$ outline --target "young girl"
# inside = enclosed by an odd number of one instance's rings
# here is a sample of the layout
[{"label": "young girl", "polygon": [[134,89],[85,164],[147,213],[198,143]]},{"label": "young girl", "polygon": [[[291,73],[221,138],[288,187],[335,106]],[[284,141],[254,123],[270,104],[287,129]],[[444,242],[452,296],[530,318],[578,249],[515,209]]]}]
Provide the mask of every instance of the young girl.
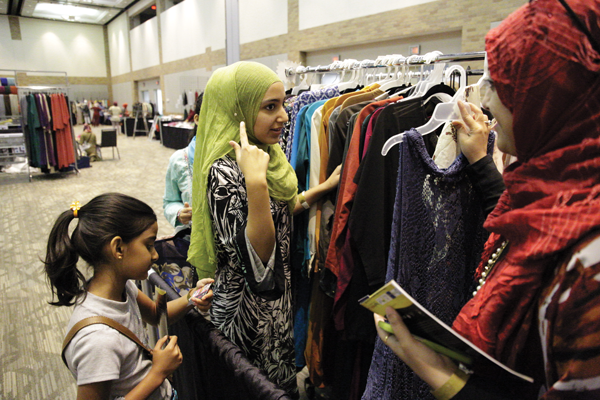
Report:
[{"label": "young girl", "polygon": [[[45,267],[52,289],[58,300],[49,304],[60,306],[75,306],[67,331],[80,320],[92,316],[108,317],[128,328],[143,342],[147,341],[142,321],[154,325],[158,323],[159,316],[155,303],[136,287],[133,281],[146,279],[151,265],[158,257],[154,247],[158,227],[155,213],[147,204],[123,194],[108,193],[96,197],[83,207],[76,202],[59,216],[49,236]],[[152,360],[144,356],[141,347],[113,328],[101,323],[81,328],[65,349],[64,355],[68,366],[77,381],[78,389],[77,399],[174,399],[177,395],[166,378],[182,363],[182,356],[175,336],[160,338],[153,349]],[[204,311],[210,307],[210,292],[200,300],[191,298],[192,304],[184,297],[167,303],[169,322],[176,321],[195,305]],[[80,256],[93,268],[93,277],[86,282],[83,275],[76,267]],[[69,224],[77,218],[73,233],[69,236]],[[199,289],[212,280],[206,279],[198,282]]]}]

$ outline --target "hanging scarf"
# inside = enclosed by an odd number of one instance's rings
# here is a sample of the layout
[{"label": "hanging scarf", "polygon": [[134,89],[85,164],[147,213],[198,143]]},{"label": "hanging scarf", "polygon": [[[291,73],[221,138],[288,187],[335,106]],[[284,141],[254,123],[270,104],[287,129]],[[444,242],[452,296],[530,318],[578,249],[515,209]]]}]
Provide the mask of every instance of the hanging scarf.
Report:
[{"label": "hanging scarf", "polygon": [[[554,0],[537,0],[518,9],[485,38],[490,74],[501,101],[513,113],[515,145],[519,161],[505,170],[504,177],[507,189],[484,225],[492,234],[486,246],[485,261],[504,239],[509,240],[509,247],[477,294],[461,311],[454,323],[453,328],[491,355],[510,366],[523,368],[530,361],[519,357],[525,349],[528,337],[535,324],[540,291],[565,252],[587,234],[600,228],[600,74],[600,58],[582,32],[577,29],[560,3]],[[600,27],[596,18],[600,13],[600,3],[583,0],[569,0],[571,6],[598,41],[600,37]]]},{"label": "hanging scarf", "polygon": [[240,121],[245,121],[249,143],[257,146],[269,154],[270,158],[267,173],[267,180],[270,197],[276,200],[287,201],[291,211],[296,203],[297,187],[297,179],[293,169],[279,145],[266,145],[259,142],[254,135],[253,128],[265,93],[272,84],[281,81],[274,72],[264,65],[253,62],[239,62],[215,71],[207,83],[198,120],[197,143],[193,168],[193,182],[192,191],[195,199],[193,203],[193,225],[190,248],[188,254],[188,261],[197,268],[200,278],[214,276],[217,262],[215,251],[212,222],[207,200],[207,188],[210,169],[215,161],[227,155],[235,159],[235,153],[228,141],[239,141]]}]

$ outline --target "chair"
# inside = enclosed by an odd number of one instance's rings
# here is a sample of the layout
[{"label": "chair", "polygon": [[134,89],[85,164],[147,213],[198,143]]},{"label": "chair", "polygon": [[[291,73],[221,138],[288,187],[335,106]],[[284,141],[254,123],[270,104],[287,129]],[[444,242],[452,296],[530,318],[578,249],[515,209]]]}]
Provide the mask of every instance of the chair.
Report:
[{"label": "chair", "polygon": [[[101,134],[101,143],[96,146],[102,148],[108,147],[112,147],[112,157],[114,160],[114,150],[116,147],[119,160],[120,158],[120,154],[117,145],[117,133],[116,129],[102,129]],[[103,158],[104,160],[104,155]]]}]

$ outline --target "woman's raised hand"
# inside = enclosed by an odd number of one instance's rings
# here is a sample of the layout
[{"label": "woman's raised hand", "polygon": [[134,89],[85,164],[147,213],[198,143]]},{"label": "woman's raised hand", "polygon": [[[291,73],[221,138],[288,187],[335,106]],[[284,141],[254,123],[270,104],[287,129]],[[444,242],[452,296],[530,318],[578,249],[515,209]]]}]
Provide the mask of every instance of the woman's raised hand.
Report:
[{"label": "woman's raised hand", "polygon": [[473,104],[458,101],[458,107],[461,115],[462,121],[453,121],[454,128],[457,128],[457,141],[460,149],[471,165],[487,155],[487,147],[490,130],[486,122],[488,118],[481,109]]},{"label": "woman's raised hand", "polygon": [[229,143],[234,149],[236,156],[237,162],[245,178],[247,185],[253,183],[262,182],[266,182],[266,174],[268,167],[270,156],[261,149],[254,145],[249,144],[244,122],[240,122],[240,145],[234,141],[230,141]]}]

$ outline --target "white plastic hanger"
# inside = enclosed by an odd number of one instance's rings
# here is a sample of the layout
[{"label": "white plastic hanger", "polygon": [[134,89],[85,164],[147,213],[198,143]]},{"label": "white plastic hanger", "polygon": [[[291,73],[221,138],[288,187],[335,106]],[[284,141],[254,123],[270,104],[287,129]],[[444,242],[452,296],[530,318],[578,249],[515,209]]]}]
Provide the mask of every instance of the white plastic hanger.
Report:
[{"label": "white plastic hanger", "polygon": [[345,82],[342,82],[337,85],[340,92],[351,89],[357,88],[359,84],[359,78],[358,69],[360,65],[357,60],[351,59],[344,61],[344,71],[352,71],[352,74],[349,80]]},{"label": "white plastic hanger", "polygon": [[[426,124],[419,127],[415,128],[422,136],[430,133],[437,129],[438,127],[447,122],[461,119],[460,112],[458,108],[458,101],[464,101],[464,93],[466,89],[466,85],[460,87],[450,102],[437,104],[433,112],[432,116]],[[382,155],[386,155],[393,146],[402,142],[404,133],[400,133],[393,136],[387,140],[382,148]]]},{"label": "white plastic hanger", "polygon": [[301,66],[299,66],[296,71],[297,74],[304,74],[304,76],[301,82],[291,90],[293,95],[298,95],[301,89],[302,90],[308,90],[310,89],[310,85],[308,82],[309,75],[311,75],[311,72],[308,72],[306,68]]},{"label": "white plastic hanger", "polygon": [[[405,97],[405,99],[424,96],[430,88],[442,82],[444,65],[436,64],[432,73],[425,79],[426,72],[424,71],[423,64],[421,64],[421,72],[419,76],[419,80],[410,96]],[[438,56],[444,54],[439,51],[433,51],[422,56],[416,55],[409,56],[406,61],[407,64],[411,64],[411,62],[422,61],[426,64],[430,64],[436,60]],[[412,77],[415,74],[408,74]]]},{"label": "white plastic hanger", "polygon": [[435,64],[433,70],[427,78],[423,80],[421,77],[422,84],[416,89],[412,97],[421,97],[425,95],[429,89],[443,82],[443,76],[444,65],[440,63],[441,64]]},{"label": "white plastic hanger", "polygon": [[405,80],[404,71],[402,72],[399,71],[400,66],[403,65],[404,70],[404,65],[406,58],[401,55],[394,55],[390,61],[390,66],[395,66],[395,70],[391,78],[387,81],[380,84],[379,90],[386,91],[392,88],[402,86]]},{"label": "white plastic hanger", "polygon": [[444,71],[444,78],[443,80],[446,85],[450,85],[450,81],[454,72],[459,72],[460,74],[459,87],[461,88],[466,86],[467,84],[467,78],[465,69],[462,66],[458,65],[454,65],[449,67]]}]

